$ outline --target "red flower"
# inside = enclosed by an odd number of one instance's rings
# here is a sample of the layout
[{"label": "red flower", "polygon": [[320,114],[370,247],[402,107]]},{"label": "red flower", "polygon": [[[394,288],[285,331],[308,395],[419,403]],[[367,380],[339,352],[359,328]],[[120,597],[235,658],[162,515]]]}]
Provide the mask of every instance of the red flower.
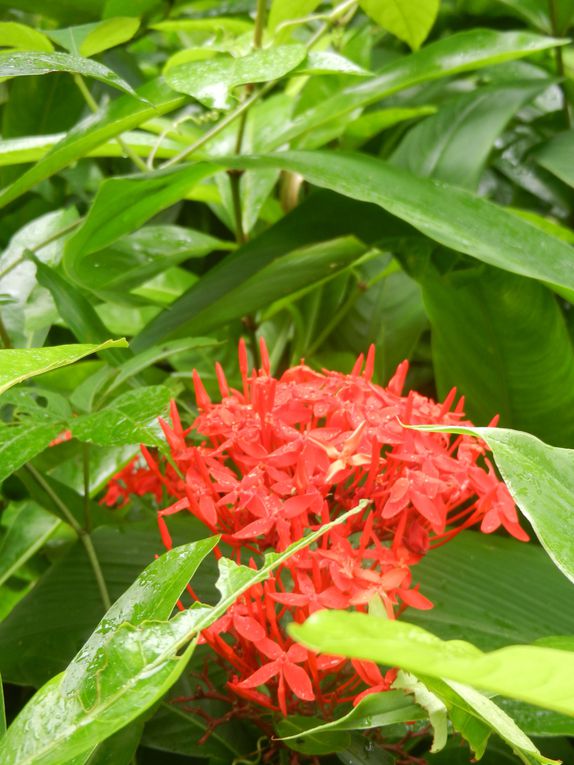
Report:
[{"label": "red flower", "polygon": [[[152,493],[158,502],[166,494],[171,503],[157,513],[163,543],[170,548],[169,515],[189,511],[212,532],[219,533],[236,561],[286,547],[310,530],[335,518],[363,498],[370,500],[369,510],[326,533],[316,545],[301,551],[275,572],[274,577],[249,589],[224,617],[201,634],[203,639],[230,671],[228,687],[241,697],[284,714],[309,711],[305,703],[315,700],[326,715],[343,701],[358,701],[365,693],[388,690],[395,677],[392,670],[385,675],[372,663],[346,661],[336,657],[318,656],[290,642],[284,629],[290,621],[301,622],[320,608],[353,608],[364,611],[375,597],[381,601],[389,618],[395,618],[407,607],[425,609],[433,606],[413,582],[411,568],[433,547],[447,541],[464,528],[475,525],[488,534],[501,525],[520,540],[528,538],[520,526],[512,498],[486,458],[486,446],[473,439],[405,428],[403,424],[465,425],[461,400],[452,412],[454,390],[441,405],[413,391],[401,395],[408,367],[405,361],[385,389],[371,382],[375,353],[370,349],[364,368],[361,356],[350,375],[327,371],[320,373],[302,365],[287,370],[278,380],[271,376],[266,348],[261,344],[262,369],[249,372],[246,346],[240,342],[241,390],[231,389],[219,364],[215,369],[222,400],[213,404],[196,371],[193,377],[200,414],[189,429],[183,429],[175,404],[171,411],[171,424],[161,422],[172,460],[157,459],[144,447],[145,466],[134,460],[114,478],[103,501],[109,504],[133,494]],[[205,440],[198,447],[187,440],[191,428]]]}]

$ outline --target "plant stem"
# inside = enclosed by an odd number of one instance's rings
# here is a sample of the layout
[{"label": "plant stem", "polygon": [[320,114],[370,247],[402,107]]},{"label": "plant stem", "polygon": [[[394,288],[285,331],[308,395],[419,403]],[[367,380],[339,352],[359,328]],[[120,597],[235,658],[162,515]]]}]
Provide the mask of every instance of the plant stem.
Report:
[{"label": "plant stem", "polygon": [[241,245],[247,241],[243,225],[242,215],[241,194],[240,184],[242,175],[241,171],[236,171],[232,170],[228,172],[232,197],[232,202],[235,224],[237,242]]},{"label": "plant stem", "polygon": [[4,349],[8,349],[12,348],[11,341],[4,324],[0,315],[0,339],[4,348]]},{"label": "plant stem", "polygon": [[257,0],[255,23],[253,46],[255,48],[261,48],[266,19],[266,12],[267,0]]},{"label": "plant stem", "polygon": [[[74,74],[73,77],[76,84],[83,96],[88,106],[94,113],[99,110],[99,106],[93,97],[82,76],[78,74]],[[122,138],[118,136],[115,140],[122,150],[142,172],[148,172],[148,168],[144,160],[130,147],[124,142]]]},{"label": "plant stem", "polygon": [[68,523],[75,532],[84,548],[92,568],[104,607],[107,611],[111,605],[111,601],[107,587],[99,561],[91,538],[85,529],[80,526],[71,512],[54,491],[49,484],[32,464],[28,463],[26,468],[30,474],[38,484],[48,495],[59,509]]},{"label": "plant stem", "polygon": [[89,444],[82,444],[83,481],[84,501],[84,527],[87,533],[91,533],[92,527],[92,522],[90,508],[90,448]]},{"label": "plant stem", "polygon": [[[557,38],[560,34],[558,27],[558,21],[556,0],[548,0],[549,13],[553,36]],[[566,89],[562,81],[560,87],[562,92],[563,104],[563,109],[567,127],[571,128],[573,123],[571,110]],[[564,64],[562,50],[562,46],[556,46],[554,50],[555,52],[557,74],[563,79],[565,74]]]},{"label": "plant stem", "polygon": [[33,247],[29,247],[25,248],[23,254],[17,258],[8,266],[0,272],[0,279],[1,279],[22,263],[26,261],[26,253],[35,253],[73,230],[83,222],[83,218],[78,218],[78,219],[57,232]]}]

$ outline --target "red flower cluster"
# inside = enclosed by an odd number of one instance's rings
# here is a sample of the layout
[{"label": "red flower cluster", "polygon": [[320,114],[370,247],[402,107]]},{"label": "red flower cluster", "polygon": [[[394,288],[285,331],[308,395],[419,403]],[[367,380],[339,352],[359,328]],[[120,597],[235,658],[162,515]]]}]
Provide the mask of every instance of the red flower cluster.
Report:
[{"label": "red flower cluster", "polygon": [[[284,628],[289,621],[302,622],[315,610],[327,608],[366,610],[375,598],[393,619],[408,606],[426,610],[433,606],[412,582],[410,568],[432,547],[441,544],[462,529],[477,524],[488,534],[502,525],[517,539],[528,539],[519,525],[513,500],[485,457],[485,446],[472,438],[408,429],[409,424],[462,424],[462,401],[452,410],[454,390],[441,405],[413,391],[401,395],[408,364],[403,362],[385,389],[371,382],[375,349],[359,359],[350,375],[327,371],[319,373],[303,365],[287,370],[279,380],[271,376],[266,347],[261,343],[262,369],[249,373],[246,347],[240,342],[241,391],[230,389],[220,366],[216,367],[222,402],[213,404],[196,372],[194,379],[199,415],[190,429],[184,430],[174,404],[171,411],[172,425],[161,422],[174,464],[159,464],[144,447],[147,469],[128,466],[112,483],[104,501],[111,503],[143,483],[157,494],[162,487],[176,502],[157,514],[164,545],[172,546],[165,517],[184,510],[191,513],[230,547],[235,558],[259,556],[269,550],[282,550],[295,540],[353,507],[363,498],[370,500],[369,508],[323,536],[316,546],[296,553],[272,578],[251,588],[224,617],[203,633],[202,638],[230,667],[229,689],[241,697],[284,714],[309,711],[308,702],[315,702],[326,716],[342,701],[357,701],[366,693],[388,689],[396,676],[392,670],[384,675],[375,664],[316,655],[291,641]],[[186,438],[193,428],[206,439],[197,447]]]}]

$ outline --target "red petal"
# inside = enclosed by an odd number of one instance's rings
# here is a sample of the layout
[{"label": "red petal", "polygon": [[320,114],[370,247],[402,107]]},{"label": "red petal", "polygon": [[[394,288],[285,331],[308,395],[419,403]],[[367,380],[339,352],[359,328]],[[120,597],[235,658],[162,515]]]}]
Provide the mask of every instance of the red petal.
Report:
[{"label": "red petal", "polygon": [[283,674],[288,685],[294,694],[299,698],[306,701],[313,701],[315,697],[312,686],[311,680],[303,668],[291,662],[285,662],[283,669]]},{"label": "red petal", "polygon": [[237,685],[242,688],[254,688],[258,686],[263,685],[278,674],[280,668],[279,661],[273,661],[261,667],[246,679]]},{"label": "red petal", "polygon": [[249,641],[253,642],[262,641],[265,637],[265,629],[252,617],[235,614],[233,618],[233,623],[235,628],[239,635]]}]

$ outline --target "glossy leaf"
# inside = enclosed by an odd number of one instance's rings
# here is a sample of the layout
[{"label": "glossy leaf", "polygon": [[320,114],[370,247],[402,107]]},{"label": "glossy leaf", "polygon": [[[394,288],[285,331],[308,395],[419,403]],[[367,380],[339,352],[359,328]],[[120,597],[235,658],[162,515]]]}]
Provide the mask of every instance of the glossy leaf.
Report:
[{"label": "glossy leaf", "polygon": [[488,653],[483,653],[471,644],[463,641],[443,641],[419,627],[356,612],[322,611],[313,615],[302,625],[291,625],[289,631],[295,639],[312,649],[335,655],[371,660],[428,676],[442,678],[495,692],[569,715],[574,716],[574,699],[570,679],[574,666],[574,653],[567,651],[531,645],[510,646]]},{"label": "glossy leaf", "polygon": [[155,446],[163,444],[163,438],[151,426],[159,416],[166,414],[170,399],[170,390],[163,386],[150,386],[127,392],[117,397],[105,408],[93,413],[75,418],[71,428],[73,436],[80,440],[104,446],[113,446],[142,443]]},{"label": "glossy leaf", "polygon": [[26,52],[0,53],[0,77],[4,79],[21,76],[34,76],[58,72],[68,72],[96,79],[133,96],[135,92],[131,86],[114,72],[98,62],[77,56],[73,56],[66,53],[56,52],[45,53],[37,52],[32,56]]},{"label": "glossy leaf", "polygon": [[124,348],[128,346],[126,340],[110,340],[98,345],[90,344],[66,345],[31,349],[0,349],[0,394],[12,386],[30,378],[73,363],[87,356],[104,351],[109,348]]},{"label": "glossy leaf", "polygon": [[266,82],[281,78],[293,70],[306,58],[306,48],[301,45],[289,45],[255,51],[241,58],[226,57],[194,62],[171,67],[164,75],[167,82],[176,91],[188,94],[210,108],[227,109],[234,105],[230,93],[236,86],[259,82]]},{"label": "glossy leaf", "polygon": [[382,27],[410,45],[413,50],[418,49],[429,33],[435,21],[439,8],[440,0],[360,0],[360,7]]},{"label": "glossy leaf", "polygon": [[496,140],[517,110],[548,85],[548,80],[535,80],[524,84],[516,83],[484,87],[470,93],[461,95],[446,104],[435,114],[412,128],[392,157],[393,164],[404,168],[417,175],[434,178],[473,190],[477,187],[483,169]]},{"label": "glossy leaf", "polygon": [[54,48],[48,37],[41,32],[24,24],[11,21],[0,22],[0,46],[32,51],[52,52]]},{"label": "glossy leaf", "polygon": [[89,57],[116,46],[129,40],[135,35],[139,27],[139,19],[131,17],[122,17],[120,16],[107,19],[103,21],[85,37],[81,44],[79,52],[82,56]]},{"label": "glossy leaf", "polygon": [[50,422],[31,425],[27,424],[19,425],[3,425],[0,429],[0,483],[44,450],[61,432],[64,423]]},{"label": "glossy leaf", "polygon": [[249,167],[277,167],[301,173],[310,182],[360,200],[377,204],[410,224],[429,237],[446,246],[503,269],[543,281],[566,295],[574,296],[574,280],[572,268],[574,256],[571,248],[562,241],[546,234],[494,204],[460,189],[439,182],[417,177],[403,170],[364,155],[322,152],[286,152],[272,156],[234,161],[233,164]]},{"label": "glossy leaf", "polygon": [[0,543],[0,585],[16,572],[20,567],[40,549],[62,523],[33,502],[25,501],[18,507],[8,531]]},{"label": "glossy leaf", "polygon": [[534,156],[537,162],[570,186],[574,187],[574,129],[557,135],[545,144],[535,152]]},{"label": "glossy leaf", "polygon": [[145,122],[145,121],[176,109],[185,104],[185,97],[175,93],[167,87],[161,78],[150,82],[138,89],[136,98],[130,95],[123,96],[113,101],[96,115],[88,118],[77,125],[38,163],[24,173],[0,193],[0,207],[5,206],[45,179],[73,163],[110,139]]},{"label": "glossy leaf", "polygon": [[154,215],[179,201],[197,184],[216,170],[211,164],[201,164],[185,166],[147,176],[138,176],[109,179],[101,185],[83,225],[67,243],[64,260],[64,266],[68,274],[76,280],[75,272],[77,260],[110,245],[122,236],[131,233]]},{"label": "glossy leaf", "polygon": [[414,54],[400,58],[388,64],[373,78],[359,84],[347,87],[297,115],[269,148],[277,148],[309,131],[331,122],[359,108],[368,106],[396,92],[421,83],[525,57],[565,42],[525,32],[500,32],[490,29],[474,29],[454,34],[430,44]]},{"label": "glossy leaf", "polygon": [[[445,430],[476,436],[484,440],[492,451],[497,465],[515,501],[532,526],[540,541],[558,568],[574,582],[574,550],[571,541],[574,530],[574,472],[572,468],[574,454],[573,450],[551,447],[528,433],[500,428],[480,428],[463,427]],[[433,427],[424,429],[442,430]]]},{"label": "glossy leaf", "polygon": [[[574,351],[565,320],[555,296],[541,284],[492,268],[453,270],[442,277],[428,269],[419,276],[432,329],[433,360],[439,396],[446,395],[453,386],[466,396],[468,416],[475,422],[486,425],[496,413],[500,415],[502,425],[528,431],[556,445],[574,445]],[[481,348],[480,363],[476,356],[477,347]]]}]

